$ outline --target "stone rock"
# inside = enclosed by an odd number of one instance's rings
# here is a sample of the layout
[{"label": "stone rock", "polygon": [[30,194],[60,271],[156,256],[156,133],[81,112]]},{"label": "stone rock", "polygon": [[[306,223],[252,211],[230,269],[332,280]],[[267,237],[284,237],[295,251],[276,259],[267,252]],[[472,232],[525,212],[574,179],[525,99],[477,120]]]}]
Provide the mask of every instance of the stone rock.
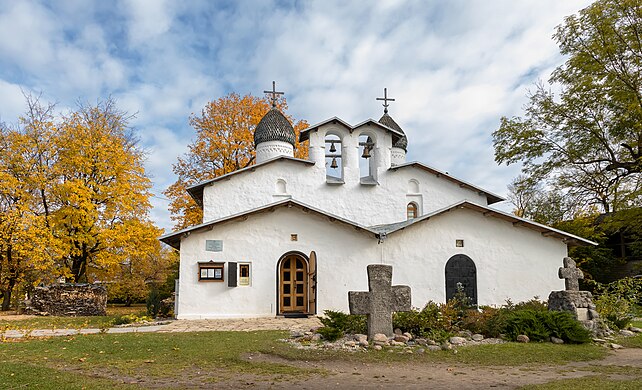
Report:
[{"label": "stone rock", "polygon": [[445,342],[441,344],[440,348],[443,350],[452,350],[452,345],[450,343],[446,342]]},{"label": "stone rock", "polygon": [[426,347],[428,348],[427,349],[432,352],[439,351],[443,349],[439,346],[435,345],[430,345]]},{"label": "stone rock", "polygon": [[416,351],[417,354],[421,354],[425,353],[425,349],[421,348],[418,348]]},{"label": "stone rock", "polygon": [[394,334],[397,335],[402,335],[402,333],[401,329],[397,328],[394,329]]},{"label": "stone rock", "polygon": [[470,339],[472,336],[472,332],[468,330],[462,330],[457,333],[457,336],[462,337],[468,339]]},{"label": "stone rock", "polygon": [[40,287],[36,287],[29,306],[25,310],[25,314],[39,314],[45,312],[50,315],[61,316],[102,316],[106,315],[107,291],[103,286],[90,284],[70,284],[66,283]]},{"label": "stone rock", "polygon": [[304,336],[306,334],[303,332],[294,330],[290,332],[291,334],[291,338],[299,338]]},{"label": "stone rock", "polygon": [[484,338],[484,336],[480,334],[473,334],[471,337],[472,340],[474,341],[478,341],[478,342],[483,340]]},{"label": "stone rock", "polygon": [[372,341],[375,342],[382,342],[387,344],[388,342],[388,337],[384,334],[380,333],[376,333],[372,338]]},{"label": "stone rock", "polygon": [[374,344],[373,349],[378,351],[382,350],[383,347],[380,345],[375,345]]},{"label": "stone rock", "polygon": [[550,341],[554,344],[564,344],[564,341],[562,339],[555,337],[552,336],[550,339]]},{"label": "stone rock", "polygon": [[629,330],[623,329],[619,331],[619,333],[621,336],[630,337],[635,336],[635,332]]},{"label": "stone rock", "polygon": [[321,340],[322,336],[320,334],[316,333],[311,336],[311,341],[313,341],[317,342]]},{"label": "stone rock", "polygon": [[347,347],[354,347],[356,345],[355,341],[350,340],[345,342],[344,341],[344,345]]},{"label": "stone rock", "polygon": [[362,342],[366,342],[367,344],[367,335],[361,334],[355,334],[354,336],[354,340],[360,343]]},{"label": "stone rock", "polygon": [[426,339],[422,338],[418,338],[414,340],[416,344],[424,346],[429,345]]},{"label": "stone rock", "polygon": [[413,340],[413,338],[412,334],[408,333],[410,332],[406,332],[402,334],[404,335],[403,336],[407,337],[409,341],[410,340]]},{"label": "stone rock", "polygon": [[629,327],[629,330],[636,333],[642,333],[642,328],[634,327]]},{"label": "stone rock", "polygon": [[449,339],[450,344],[457,345],[461,345],[465,344],[467,340],[463,337],[454,336]]},{"label": "stone rock", "polygon": [[624,348],[623,346],[615,343],[611,343],[609,344],[610,348],[615,349],[620,349]]},{"label": "stone rock", "polygon": [[530,340],[528,336],[526,335],[518,335],[516,339],[517,342],[524,343],[528,343]]},{"label": "stone rock", "polygon": [[389,342],[391,346],[404,346],[407,345],[403,342],[400,342],[393,340]]},{"label": "stone rock", "polygon": [[605,343],[608,341],[603,339],[597,338],[593,338],[592,341],[596,343]]},{"label": "stone rock", "polygon": [[395,335],[393,340],[396,342],[407,343],[409,340],[409,338],[403,335],[396,334],[398,335]]}]

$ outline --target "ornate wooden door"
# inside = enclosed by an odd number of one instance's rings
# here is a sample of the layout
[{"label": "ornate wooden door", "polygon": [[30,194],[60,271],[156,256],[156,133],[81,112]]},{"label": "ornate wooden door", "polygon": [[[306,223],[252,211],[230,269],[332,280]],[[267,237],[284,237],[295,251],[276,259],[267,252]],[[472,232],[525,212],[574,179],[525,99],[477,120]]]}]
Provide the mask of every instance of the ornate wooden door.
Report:
[{"label": "ornate wooden door", "polygon": [[280,278],[279,295],[280,313],[298,312],[303,313],[308,313],[308,268],[306,260],[300,256],[296,255],[289,255],[281,261],[280,270]]},{"label": "ornate wooden door", "polygon": [[449,300],[453,298],[457,291],[457,284],[461,283],[467,297],[470,298],[472,304],[477,304],[476,268],[476,267],[472,259],[467,256],[462,254],[458,254],[450,258],[446,264],[445,268],[446,290],[446,299]]}]

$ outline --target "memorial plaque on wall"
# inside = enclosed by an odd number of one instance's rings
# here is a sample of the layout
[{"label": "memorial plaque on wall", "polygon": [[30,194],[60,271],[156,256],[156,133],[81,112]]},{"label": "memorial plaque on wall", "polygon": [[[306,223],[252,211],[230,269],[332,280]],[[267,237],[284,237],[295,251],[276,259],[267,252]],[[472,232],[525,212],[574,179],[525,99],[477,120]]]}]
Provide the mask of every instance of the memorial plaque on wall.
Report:
[{"label": "memorial plaque on wall", "polygon": [[218,252],[222,252],[223,250],[223,241],[221,240],[206,240],[206,251]]}]

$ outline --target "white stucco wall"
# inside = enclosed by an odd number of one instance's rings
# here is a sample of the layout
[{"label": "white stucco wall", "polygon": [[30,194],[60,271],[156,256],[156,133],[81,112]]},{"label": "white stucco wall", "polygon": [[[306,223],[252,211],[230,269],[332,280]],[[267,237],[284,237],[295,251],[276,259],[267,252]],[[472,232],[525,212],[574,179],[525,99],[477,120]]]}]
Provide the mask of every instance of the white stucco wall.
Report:
[{"label": "white stucco wall", "polygon": [[[204,222],[239,213],[280,200],[286,195],[315,207],[367,226],[399,222],[406,219],[406,206],[411,200],[419,204],[419,215],[431,212],[464,200],[487,206],[486,196],[418,168],[408,167],[390,172],[391,135],[377,128],[368,128],[350,133],[338,124],[329,124],[310,134],[310,160],[317,162],[314,166],[285,160],[279,160],[213,183],[203,188]],[[328,184],[326,180],[324,139],[327,134],[339,135],[342,139],[344,184]],[[373,154],[377,162],[377,185],[364,185],[360,183],[358,140],[363,133],[375,137],[378,147]],[[285,182],[286,193],[282,194],[277,185],[277,181]],[[416,182],[419,191],[411,188],[410,180]]]},{"label": "white stucco wall", "polygon": [[[244,221],[224,223],[214,226],[212,230],[193,233],[182,240],[178,318],[206,318],[272,316],[276,314],[277,288],[277,262],[282,255],[290,251],[299,251],[307,255],[314,250],[317,257],[317,313],[321,314],[325,309],[348,311],[347,291],[367,290],[366,265],[376,263],[393,264],[393,284],[406,284],[412,288],[413,307],[421,307],[429,300],[443,302],[445,298],[445,265],[449,258],[458,253],[467,254],[476,263],[479,304],[501,305],[508,297],[515,302],[526,300],[536,296],[546,300],[549,291],[563,289],[565,283],[556,276],[566,252],[566,245],[557,239],[544,237],[538,232],[466,209],[456,209],[390,235],[381,245],[370,235],[338,222],[329,222],[327,218],[298,208],[281,207],[273,211],[250,216]],[[252,283],[250,287],[228,287],[226,282],[198,282],[198,262],[211,260],[225,262],[252,262]],[[223,252],[205,252],[205,239],[223,240]],[[464,239],[464,248],[455,248],[455,239]],[[298,234],[298,242],[289,241],[292,233]]]}]

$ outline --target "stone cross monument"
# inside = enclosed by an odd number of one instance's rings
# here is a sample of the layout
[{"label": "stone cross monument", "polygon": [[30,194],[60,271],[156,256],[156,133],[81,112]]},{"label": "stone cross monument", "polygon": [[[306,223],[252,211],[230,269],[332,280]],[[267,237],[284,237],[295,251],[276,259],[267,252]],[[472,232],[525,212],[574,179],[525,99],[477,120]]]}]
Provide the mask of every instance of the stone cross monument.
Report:
[{"label": "stone cross monument", "polygon": [[371,341],[376,333],[381,333],[389,337],[393,335],[392,321],[392,312],[399,311],[407,311],[411,310],[411,290],[409,286],[392,286],[392,266],[386,265],[375,264],[367,266],[369,291],[352,291],[348,292],[350,314],[367,314],[368,333],[368,337]]},{"label": "stone cross monument", "polygon": [[559,268],[558,275],[560,279],[565,279],[565,290],[551,292],[548,298],[548,309],[554,311],[565,311],[571,313],[586,328],[596,336],[601,336],[608,334],[609,330],[601,320],[594,304],[592,300],[592,294],[587,291],[580,291],[578,281],[584,277],[582,271],[576,267],[575,261],[569,257],[564,257],[563,262],[564,266]]},{"label": "stone cross monument", "polygon": [[560,267],[558,273],[560,279],[565,279],[565,289],[568,291],[579,291],[579,280],[584,278],[583,272],[576,267],[576,263],[573,259],[569,257],[565,257],[563,260],[564,267]]}]

